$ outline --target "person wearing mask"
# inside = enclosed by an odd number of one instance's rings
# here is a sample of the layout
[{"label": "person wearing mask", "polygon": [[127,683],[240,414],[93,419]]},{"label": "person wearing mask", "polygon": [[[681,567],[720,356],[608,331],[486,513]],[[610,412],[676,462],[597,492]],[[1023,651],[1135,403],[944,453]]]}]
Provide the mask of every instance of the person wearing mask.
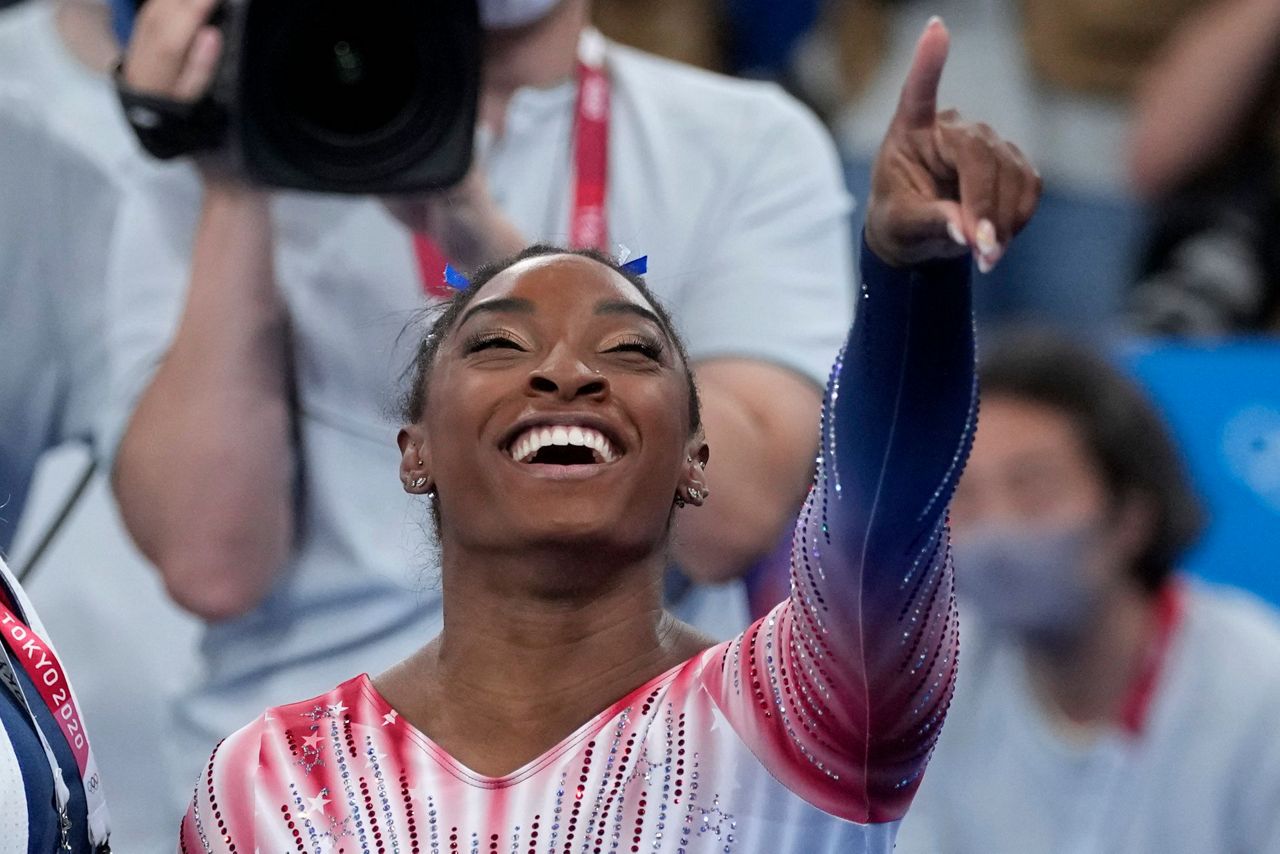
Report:
[{"label": "person wearing mask", "polygon": [[0,832],[0,851],[4,854],[32,854],[57,851],[79,854],[109,854],[110,821],[102,781],[76,697],[47,632],[18,581],[0,557]]},{"label": "person wearing mask", "polygon": [[[178,603],[207,621],[200,674],[175,709],[175,792],[186,785],[207,747],[266,706],[320,691],[359,669],[381,669],[402,658],[440,626],[440,596],[428,580],[435,563],[401,525],[418,507],[382,475],[395,468],[394,425],[385,415],[413,335],[399,335],[420,307],[439,301],[440,255],[467,271],[540,239],[608,249],[621,242],[656,258],[649,280],[685,336],[703,400],[707,436],[722,451],[708,467],[719,488],[673,545],[674,560],[698,585],[677,601],[677,613],[723,639],[747,623],[740,586],[702,586],[732,579],[773,546],[804,496],[815,454],[821,383],[851,313],[853,273],[849,207],[833,145],[815,118],[773,86],[724,79],[600,40],[588,26],[588,0],[480,3],[486,37],[476,169],[452,191],[394,203],[395,216],[378,200],[267,192],[210,169],[197,181],[183,165],[160,170],[129,193],[113,263],[113,392],[104,445],[114,449],[113,484],[127,527]],[[205,25],[212,1],[151,0],[142,8],[123,69],[126,86],[156,95],[192,100],[205,90],[222,48],[220,31]],[[574,153],[591,144],[578,95],[583,82],[606,87],[607,146],[584,159]],[[605,186],[602,219],[576,204],[574,189],[581,181]],[[420,253],[425,236],[439,253]]]},{"label": "person wearing mask", "polygon": [[1181,459],[1159,415],[1131,380],[1099,355],[1055,334],[1027,330],[991,347],[978,367],[983,405],[973,451],[951,507],[964,647],[963,668],[946,727],[899,843],[902,854],[1022,854],[1109,854],[1276,854],[1280,849],[1280,619],[1246,594],[1195,582],[1176,573],[1179,558],[1198,536],[1201,514]]}]

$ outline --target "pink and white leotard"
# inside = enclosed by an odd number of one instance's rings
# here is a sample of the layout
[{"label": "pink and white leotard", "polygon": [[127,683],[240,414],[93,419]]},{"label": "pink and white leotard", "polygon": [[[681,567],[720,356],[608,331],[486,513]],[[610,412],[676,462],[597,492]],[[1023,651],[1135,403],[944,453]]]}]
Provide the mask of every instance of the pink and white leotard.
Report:
[{"label": "pink and white leotard", "polygon": [[502,852],[506,854],[593,852],[801,852],[805,854],[890,852],[900,822],[920,781],[951,695],[958,650],[945,510],[968,449],[977,410],[967,261],[893,271],[863,248],[863,295],[858,316],[828,386],[817,477],[795,530],[790,597],[739,637],[710,649],[622,697],[552,749],[512,774],[494,779],[469,770],[401,718],[361,675],[310,701],[274,708],[218,745],[202,775],[180,833],[183,852]]}]

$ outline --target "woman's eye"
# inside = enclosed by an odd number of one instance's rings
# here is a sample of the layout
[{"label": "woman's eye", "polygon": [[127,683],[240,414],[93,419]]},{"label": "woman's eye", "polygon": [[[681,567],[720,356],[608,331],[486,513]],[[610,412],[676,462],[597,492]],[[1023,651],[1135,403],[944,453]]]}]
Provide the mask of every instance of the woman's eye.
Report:
[{"label": "woman's eye", "polygon": [[608,348],[607,352],[637,353],[651,360],[659,361],[663,352],[661,346],[655,342],[642,339],[628,339]]},{"label": "woman's eye", "polygon": [[468,340],[464,348],[466,355],[489,349],[507,349],[521,351],[525,348],[510,335],[488,333],[475,336]]}]

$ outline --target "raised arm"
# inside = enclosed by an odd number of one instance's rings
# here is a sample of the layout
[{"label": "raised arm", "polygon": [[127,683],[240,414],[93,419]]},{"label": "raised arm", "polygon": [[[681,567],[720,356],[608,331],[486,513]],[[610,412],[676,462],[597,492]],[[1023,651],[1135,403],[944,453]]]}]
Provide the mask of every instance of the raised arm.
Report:
[{"label": "raised arm", "polygon": [[[112,481],[124,522],[141,551],[159,570],[170,594],[179,605],[206,619],[223,619],[246,613],[266,594],[287,557],[293,534],[293,455],[289,398],[287,313],[273,281],[268,201],[250,191],[209,189],[197,233],[186,306],[174,340],[133,413],[115,459]],[[131,246],[126,251],[145,253],[144,246]]]},{"label": "raised arm", "polygon": [[[178,263],[167,286],[176,291],[186,286],[186,304],[174,339],[129,420],[113,466],[113,486],[127,527],[143,553],[157,566],[172,597],[183,607],[207,619],[231,618],[250,610],[266,594],[288,556],[293,534],[293,448],[288,366],[288,314],[274,281],[270,210],[267,196],[226,179],[208,177],[187,282]],[[132,88],[181,100],[194,99],[207,87],[221,48],[219,32],[203,23],[213,4],[210,0],[158,0],[142,8],[124,72]],[[117,251],[139,261],[136,281],[116,281],[122,290],[134,290],[169,256],[163,241],[176,239],[168,227],[169,207],[188,200],[138,197],[117,241]],[[139,314],[154,310],[149,306],[136,306]]]},{"label": "raised arm", "polygon": [[958,650],[945,512],[961,470],[976,420],[973,325],[970,309],[968,247],[973,246],[981,268],[988,268],[1034,211],[1040,179],[1017,151],[987,129],[935,111],[936,91],[949,43],[945,29],[936,21],[925,32],[899,108],[876,164],[862,259],[863,287],[855,323],[832,375],[825,402],[818,475],[795,530],[791,596],[729,651],[720,698],[738,731],[777,776],[816,806],[856,822],[888,822],[901,818],[914,794],[949,701]]}]

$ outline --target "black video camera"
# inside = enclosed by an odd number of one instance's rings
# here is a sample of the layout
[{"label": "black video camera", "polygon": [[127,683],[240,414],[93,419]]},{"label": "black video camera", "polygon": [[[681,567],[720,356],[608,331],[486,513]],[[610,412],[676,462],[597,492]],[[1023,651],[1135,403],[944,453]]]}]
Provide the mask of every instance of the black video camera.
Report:
[{"label": "black video camera", "polygon": [[481,34],[476,0],[225,0],[211,22],[222,30],[225,51],[210,94],[193,105],[132,92],[118,76],[118,87],[127,118],[145,149],[162,159],[219,148],[237,170],[261,185],[328,192],[387,194],[438,189],[460,182],[470,166],[474,142],[481,58]]}]

